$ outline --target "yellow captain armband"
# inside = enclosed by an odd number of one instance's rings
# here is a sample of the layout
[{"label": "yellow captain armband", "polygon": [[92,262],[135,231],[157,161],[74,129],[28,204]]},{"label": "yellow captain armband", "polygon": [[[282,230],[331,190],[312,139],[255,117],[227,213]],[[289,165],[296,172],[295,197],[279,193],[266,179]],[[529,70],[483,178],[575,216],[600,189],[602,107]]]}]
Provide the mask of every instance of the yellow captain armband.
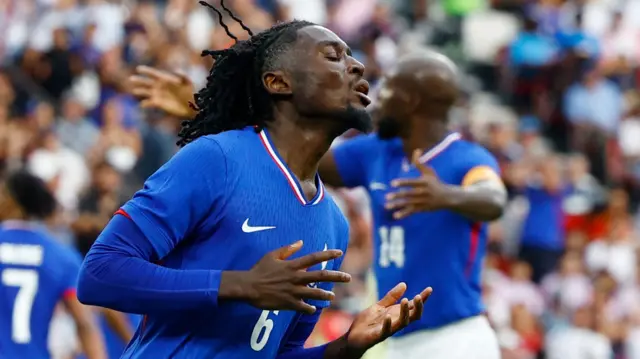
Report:
[{"label": "yellow captain armband", "polygon": [[496,173],[491,167],[487,166],[476,166],[467,172],[462,181],[461,187],[466,187],[482,181],[483,182],[487,181],[492,182],[504,187],[504,185],[499,174]]}]

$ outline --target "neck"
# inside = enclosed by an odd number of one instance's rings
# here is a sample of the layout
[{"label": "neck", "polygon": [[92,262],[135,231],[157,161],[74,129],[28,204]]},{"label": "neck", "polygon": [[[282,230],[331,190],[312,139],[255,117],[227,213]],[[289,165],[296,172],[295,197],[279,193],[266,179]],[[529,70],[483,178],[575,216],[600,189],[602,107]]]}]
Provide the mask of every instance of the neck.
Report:
[{"label": "neck", "polygon": [[278,118],[277,115],[275,121],[269,122],[267,128],[272,141],[280,156],[290,169],[300,181],[314,181],[318,168],[319,161],[329,149],[332,142],[340,133],[330,127],[331,121],[324,121],[320,119],[314,119],[310,120],[297,117],[295,120],[291,120],[292,115],[287,118]]},{"label": "neck", "polygon": [[413,125],[410,133],[403,137],[403,148],[408,158],[411,158],[411,156],[416,149],[429,150],[440,142],[447,135],[448,130],[446,121],[442,120],[437,120],[426,118],[418,118],[412,120]]}]

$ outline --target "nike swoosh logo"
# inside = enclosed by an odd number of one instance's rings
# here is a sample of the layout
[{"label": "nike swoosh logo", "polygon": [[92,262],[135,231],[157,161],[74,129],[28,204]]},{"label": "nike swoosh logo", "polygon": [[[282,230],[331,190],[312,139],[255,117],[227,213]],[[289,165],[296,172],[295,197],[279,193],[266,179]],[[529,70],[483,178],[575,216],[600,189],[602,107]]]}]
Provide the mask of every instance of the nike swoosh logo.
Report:
[{"label": "nike swoosh logo", "polygon": [[[327,266],[327,261],[325,261],[321,263],[321,270],[325,270]],[[323,250],[323,251],[327,251],[328,248],[326,242]]]},{"label": "nike swoosh logo", "polygon": [[379,182],[371,182],[369,186],[370,190],[386,190],[387,188],[388,187],[384,184]]},{"label": "nike swoosh logo", "polygon": [[[325,261],[321,263],[321,270],[325,270],[327,266],[328,261]],[[310,288],[317,288],[318,284],[318,283],[313,282],[315,283],[309,283],[307,286]],[[325,245],[323,251],[326,251],[328,248],[327,244],[325,242]]]},{"label": "nike swoosh logo", "polygon": [[242,231],[245,233],[250,233],[262,231],[277,228],[274,226],[250,226],[249,223],[249,218],[247,218],[244,222],[242,226]]}]

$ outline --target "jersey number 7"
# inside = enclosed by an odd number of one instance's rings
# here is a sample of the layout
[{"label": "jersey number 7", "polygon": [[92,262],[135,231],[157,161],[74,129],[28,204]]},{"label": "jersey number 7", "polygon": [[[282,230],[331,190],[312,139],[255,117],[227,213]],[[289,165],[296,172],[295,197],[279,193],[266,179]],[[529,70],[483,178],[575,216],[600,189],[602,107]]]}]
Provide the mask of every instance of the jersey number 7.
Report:
[{"label": "jersey number 7", "polygon": [[12,318],[12,339],[15,343],[22,344],[29,343],[31,339],[30,321],[32,308],[38,287],[38,275],[37,271],[29,269],[21,269],[7,268],[2,271],[2,285],[10,287],[18,287],[18,291],[14,303]]}]

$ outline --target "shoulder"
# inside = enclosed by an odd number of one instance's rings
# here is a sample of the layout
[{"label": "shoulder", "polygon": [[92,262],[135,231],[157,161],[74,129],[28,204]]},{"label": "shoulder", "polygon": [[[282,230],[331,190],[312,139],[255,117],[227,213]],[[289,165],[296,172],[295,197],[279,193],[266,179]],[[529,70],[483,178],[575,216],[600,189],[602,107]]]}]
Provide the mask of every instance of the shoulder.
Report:
[{"label": "shoulder", "polygon": [[264,146],[261,141],[259,134],[249,127],[248,129],[234,130],[227,131],[217,134],[204,136],[199,140],[203,142],[207,142],[206,146],[211,147],[215,146],[218,156],[224,157],[225,163],[228,169],[237,166],[246,166],[247,161],[255,160],[256,151],[258,151]]},{"label": "shoulder", "polygon": [[83,260],[81,255],[76,249],[65,244],[61,243],[55,238],[52,235],[44,233],[42,236],[42,242],[45,246],[45,250],[51,254],[52,254],[52,261],[54,261],[57,266],[61,264],[68,266],[77,266],[79,267]]},{"label": "shoulder", "polygon": [[218,177],[226,173],[226,159],[227,155],[216,137],[217,136],[203,136],[189,143],[180,149],[153,175],[147,179],[147,183],[160,181],[166,184],[167,180],[171,178],[176,178],[182,180],[186,180],[200,178],[208,178],[213,172]]},{"label": "shoulder", "polygon": [[459,164],[467,169],[470,169],[476,166],[486,165],[494,167],[497,167],[497,160],[493,154],[484,147],[477,143],[462,139],[453,144],[455,154],[460,154],[460,159]]}]

